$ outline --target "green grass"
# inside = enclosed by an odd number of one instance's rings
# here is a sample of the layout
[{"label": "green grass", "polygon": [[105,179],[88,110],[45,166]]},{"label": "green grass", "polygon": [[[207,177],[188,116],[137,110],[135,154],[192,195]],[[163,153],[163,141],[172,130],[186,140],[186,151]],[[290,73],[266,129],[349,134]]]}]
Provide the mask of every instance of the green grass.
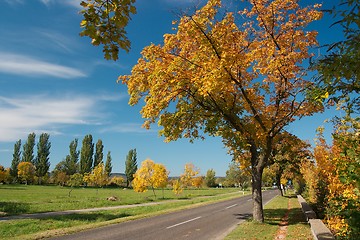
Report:
[{"label": "green grass", "polygon": [[291,195],[283,197],[279,196],[275,198],[264,207],[264,223],[257,223],[252,221],[251,219],[241,224],[232,232],[224,240],[259,239],[274,239],[279,229],[279,224],[281,223],[282,219],[288,210],[288,201],[290,201],[290,210],[288,216],[288,223],[287,234],[286,239],[313,239],[311,232],[310,227],[305,220],[304,214],[302,212],[301,208],[295,195]]},{"label": "green grass", "polygon": [[[132,208],[74,214],[40,219],[28,219],[5,221],[0,221],[0,239],[38,239],[106,225],[144,217],[156,215],[177,210],[224,199],[232,197],[238,197],[240,194],[225,194],[240,191],[237,189],[187,189],[182,195],[177,196],[169,190],[164,191],[165,199],[169,200],[174,199],[179,199],[182,201],[170,202],[159,205],[147,206]],[[86,208],[83,206],[94,207],[128,204],[142,203],[155,201],[151,192],[143,193],[136,193],[132,190],[112,189],[94,189],[90,188],[73,190],[69,198],[68,193],[69,189],[60,187],[50,186],[22,186],[2,185],[0,189],[0,211],[8,210],[13,213],[29,213],[49,211],[53,211]],[[121,200],[116,202],[110,202],[102,199],[113,195],[117,196]],[[156,201],[163,201],[162,196],[162,191],[157,192],[158,198]],[[200,196],[214,196],[209,198],[203,198]]]},{"label": "green grass", "polygon": [[[181,195],[177,196],[170,190],[164,190],[164,199],[162,190],[156,190],[157,199],[154,198],[152,191],[144,193],[137,193],[130,189],[124,190],[121,188],[106,188],[102,189],[90,188],[76,188],[72,189],[67,187],[53,186],[17,185],[0,185],[0,212],[7,215],[14,215],[28,213],[32,213],[67,210],[110,206],[134,204],[174,199],[187,199],[199,196],[209,196],[238,191],[238,189],[185,189]],[[105,199],[111,196],[115,196],[120,200],[112,202]],[[70,197],[68,195],[71,190]]]}]

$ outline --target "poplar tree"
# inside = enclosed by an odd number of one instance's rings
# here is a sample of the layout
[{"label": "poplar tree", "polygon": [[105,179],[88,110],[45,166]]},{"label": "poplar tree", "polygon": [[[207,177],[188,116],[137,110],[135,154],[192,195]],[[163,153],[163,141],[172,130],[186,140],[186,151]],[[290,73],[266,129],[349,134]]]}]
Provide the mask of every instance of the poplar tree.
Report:
[{"label": "poplar tree", "polygon": [[34,154],[35,140],[36,134],[34,133],[30,133],[28,136],[26,143],[23,146],[22,161],[25,162],[29,162],[34,163]]},{"label": "poplar tree", "polygon": [[95,149],[94,162],[94,167],[93,165],[94,169],[99,163],[103,161],[103,147],[104,147],[101,139],[99,139],[96,144]]},{"label": "poplar tree", "polygon": [[92,169],[93,157],[94,145],[92,141],[93,141],[92,135],[90,134],[89,134],[84,137],[82,144],[80,160],[80,173],[82,174],[86,173],[90,173]]},{"label": "poplar tree", "polygon": [[37,145],[37,156],[35,160],[34,165],[36,170],[36,174],[39,178],[39,182],[41,185],[41,180],[47,173],[49,169],[50,165],[49,159],[51,144],[50,140],[49,142],[50,135],[46,133],[42,133],[39,138],[39,141]]},{"label": "poplar tree", "polygon": [[109,177],[112,171],[112,161],[111,152],[109,151],[108,150],[107,157],[105,165],[105,170],[107,173]]},{"label": "poplar tree", "polygon": [[131,149],[128,153],[128,154],[126,158],[125,165],[125,173],[127,180],[127,188],[129,185],[133,180],[134,178],[133,175],[135,174],[137,170],[137,156],[136,149]]},{"label": "poplar tree", "polygon": [[72,141],[71,142],[69,146],[69,153],[66,157],[64,164],[66,173],[69,175],[73,175],[73,174],[77,173],[78,169],[79,151],[77,150],[78,140],[77,138]]},{"label": "poplar tree", "polygon": [[16,182],[18,175],[18,165],[21,161],[21,139],[19,139],[14,145],[14,149],[12,162],[10,172],[10,174]]}]

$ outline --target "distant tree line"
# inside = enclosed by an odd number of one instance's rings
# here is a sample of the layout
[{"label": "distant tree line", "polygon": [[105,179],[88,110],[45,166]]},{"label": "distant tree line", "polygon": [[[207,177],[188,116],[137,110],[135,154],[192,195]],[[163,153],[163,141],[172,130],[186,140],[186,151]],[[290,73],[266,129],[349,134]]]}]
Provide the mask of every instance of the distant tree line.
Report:
[{"label": "distant tree line", "polygon": [[[50,135],[47,133],[42,133],[39,138],[36,144],[36,133],[30,133],[27,138],[26,142],[22,145],[21,138],[14,145],[14,149],[11,167],[6,169],[0,165],[0,182],[7,183],[41,184],[52,183],[62,185],[75,186],[79,186],[84,184],[97,186],[112,185],[119,185],[124,183],[125,179],[119,177],[112,179],[109,178],[112,171],[112,158],[110,150],[107,153],[105,163],[104,162],[104,155],[103,151],[104,147],[102,140],[98,139],[95,145],[93,142],[93,138],[91,134],[86,135],[83,139],[81,149],[78,150],[78,140],[76,137],[69,145],[69,152],[63,160],[57,164],[52,172],[49,172],[50,164],[49,158],[51,148]],[[136,149],[131,149],[126,157],[125,163],[126,167],[125,171],[127,178],[126,186],[128,187],[133,179],[133,176],[137,170],[137,160]]]}]

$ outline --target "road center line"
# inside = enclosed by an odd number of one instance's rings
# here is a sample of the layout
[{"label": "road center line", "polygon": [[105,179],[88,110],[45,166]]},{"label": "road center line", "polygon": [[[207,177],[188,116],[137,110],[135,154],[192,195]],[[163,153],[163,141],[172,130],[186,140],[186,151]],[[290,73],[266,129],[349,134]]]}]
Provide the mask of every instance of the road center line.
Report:
[{"label": "road center line", "polygon": [[201,216],[195,218],[179,223],[168,227],[165,229],[169,229],[180,225],[193,221],[194,221],[201,218]]},{"label": "road center line", "polygon": [[226,207],[226,209],[229,209],[238,205],[239,204],[236,204]]}]

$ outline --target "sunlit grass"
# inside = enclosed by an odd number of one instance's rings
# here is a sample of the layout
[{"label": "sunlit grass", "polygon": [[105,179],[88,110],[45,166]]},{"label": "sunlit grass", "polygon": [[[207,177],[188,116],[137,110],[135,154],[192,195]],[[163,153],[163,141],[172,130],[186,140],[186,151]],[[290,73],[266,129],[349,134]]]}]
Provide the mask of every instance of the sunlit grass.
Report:
[{"label": "sunlit grass", "polygon": [[[238,191],[238,189],[185,189],[181,195],[175,195],[170,189],[166,190],[156,190],[156,199],[151,191],[144,193],[137,193],[130,189],[116,188],[105,188],[101,189],[91,188],[76,188],[72,189],[67,187],[54,186],[14,185],[0,185],[0,212],[3,212],[7,215],[14,215],[18,214],[68,210],[121,205],[135,204],[174,199],[187,199],[199,196],[210,196]],[[107,201],[106,198],[112,196],[116,196],[119,201]]]},{"label": "sunlit grass", "polygon": [[289,195],[284,197],[278,196],[268,203],[264,208],[264,223],[257,223],[250,220],[246,221],[238,226],[235,230],[226,237],[225,240],[232,240],[253,239],[251,240],[259,239],[257,240],[266,239],[274,239],[279,229],[279,225],[288,210],[288,201],[290,201],[290,210],[288,216],[288,224],[286,236],[286,239],[313,239],[310,228],[309,224],[306,223],[303,212],[302,213],[301,208],[295,195]]}]

